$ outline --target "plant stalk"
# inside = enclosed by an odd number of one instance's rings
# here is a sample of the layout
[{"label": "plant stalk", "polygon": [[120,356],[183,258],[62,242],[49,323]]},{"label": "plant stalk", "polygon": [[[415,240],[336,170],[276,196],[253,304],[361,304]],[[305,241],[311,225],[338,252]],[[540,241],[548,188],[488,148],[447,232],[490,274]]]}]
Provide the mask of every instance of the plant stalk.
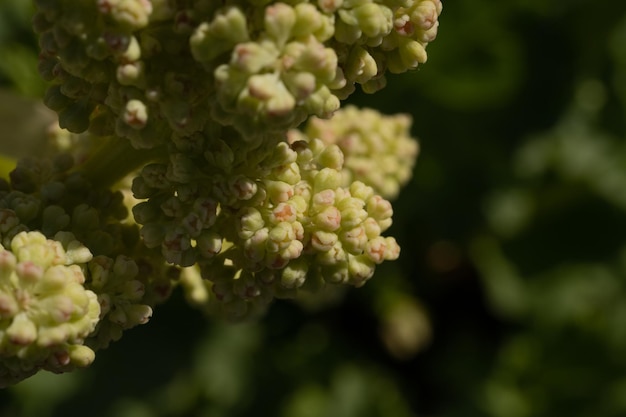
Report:
[{"label": "plant stalk", "polygon": [[137,149],[133,148],[128,140],[114,136],[106,137],[98,138],[99,143],[89,157],[74,168],[73,171],[79,171],[96,187],[111,187],[127,175],[136,170],[141,166],[151,161],[167,160],[166,145],[150,149]]}]

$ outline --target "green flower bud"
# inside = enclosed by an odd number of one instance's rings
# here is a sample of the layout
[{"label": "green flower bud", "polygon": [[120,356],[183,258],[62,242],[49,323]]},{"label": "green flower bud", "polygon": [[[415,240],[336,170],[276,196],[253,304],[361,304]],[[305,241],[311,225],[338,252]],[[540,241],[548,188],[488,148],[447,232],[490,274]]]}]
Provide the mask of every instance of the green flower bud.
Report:
[{"label": "green flower bud", "polygon": [[363,255],[357,256],[350,256],[348,261],[349,281],[352,285],[358,287],[362,286],[365,282],[373,276],[375,270],[375,266],[373,262],[367,257]]},{"label": "green flower bud", "polygon": [[258,190],[257,184],[252,180],[244,176],[234,176],[228,183],[229,193],[234,196],[238,200],[249,200],[253,198],[256,194]]},{"label": "green flower bud", "polygon": [[331,232],[319,230],[312,233],[311,239],[311,244],[313,248],[317,251],[322,252],[327,252],[331,250],[337,244],[338,240],[337,234]]},{"label": "green flower bud", "polygon": [[340,173],[335,170],[331,168],[324,168],[315,175],[313,185],[313,189],[317,191],[323,191],[329,189],[334,189],[338,187],[343,183],[342,178]]},{"label": "green flower bud", "polygon": [[[151,188],[158,189],[165,189],[170,187],[170,183],[167,179],[167,165],[154,163],[156,164],[152,164],[146,165],[143,169],[141,173],[141,178],[145,181],[145,185]],[[135,196],[139,199],[141,197]]]},{"label": "green flower bud", "polygon": [[288,200],[294,195],[294,191],[293,186],[285,182],[281,181],[265,180],[264,184],[268,194],[269,199],[271,200],[273,204],[279,204]]},{"label": "green flower bud", "polygon": [[183,207],[183,203],[180,198],[172,196],[166,200],[161,204],[161,210],[166,216],[171,217],[183,217],[185,213]]},{"label": "green flower bud", "polygon": [[305,103],[305,107],[309,114],[317,116],[321,118],[329,118],[339,109],[340,105],[339,99],[333,94],[327,86],[321,86]]},{"label": "green flower bud", "polygon": [[27,195],[17,195],[10,201],[10,207],[24,224],[34,219],[39,215],[41,206],[41,202],[33,196]]},{"label": "green flower bud", "polygon": [[319,211],[324,210],[328,206],[335,204],[336,194],[333,189],[326,189],[313,195],[311,207],[312,211]]},{"label": "green flower bud", "polygon": [[315,224],[324,230],[331,231],[331,232],[336,230],[342,225],[341,220],[342,218],[341,213],[338,208],[334,206],[331,206],[326,208],[321,212],[315,216]]},{"label": "green flower bud", "polygon": [[43,99],[45,105],[52,110],[57,111],[61,111],[69,106],[73,101],[72,99],[64,95],[61,91],[61,86],[56,85],[51,87],[47,90]]},{"label": "green flower bud", "polygon": [[80,368],[85,367],[91,364],[95,359],[95,355],[94,351],[86,346],[82,345],[68,345],[69,362]]},{"label": "green flower bud", "polygon": [[264,68],[270,66],[275,62],[279,55],[279,51],[274,43],[268,41],[264,41],[259,43],[249,42],[238,44],[234,49],[231,58],[231,63],[233,71],[240,71],[246,74],[256,74]]},{"label": "green flower bud", "polygon": [[329,250],[325,250],[316,254],[315,258],[315,262],[323,266],[341,266],[346,260],[347,262],[348,255],[343,248],[341,242],[337,241]]},{"label": "green flower bud", "polygon": [[198,106],[195,108],[182,98],[174,100],[162,100],[160,108],[161,112],[167,120],[170,127],[176,134],[191,135],[201,131],[206,121],[204,116],[209,110]]},{"label": "green flower bud", "polygon": [[58,242],[63,246],[65,254],[65,264],[80,264],[88,262],[92,259],[92,255],[88,248],[78,241],[71,232],[64,231],[60,231],[54,234],[54,240]]},{"label": "green flower bud", "polygon": [[168,230],[167,229],[161,245],[163,255],[167,262],[177,265],[184,266],[192,266],[195,262],[195,253],[191,244],[191,239],[187,233],[180,227],[176,227]]},{"label": "green flower bud", "polygon": [[364,249],[369,242],[365,230],[363,226],[359,224],[359,226],[353,228],[342,232],[340,236],[343,248],[352,254],[358,254],[362,253]]},{"label": "green flower bud", "polygon": [[308,261],[304,260],[297,260],[288,264],[282,271],[280,278],[280,285],[285,288],[292,289],[298,288],[302,286],[306,280],[309,269]]},{"label": "green flower bud", "polygon": [[267,250],[267,243],[269,236],[269,229],[265,227],[256,231],[248,238],[244,240],[243,244],[243,248],[244,256],[250,261],[256,263],[260,262],[265,258]]},{"label": "green flower bud", "polygon": [[292,241],[296,238],[295,234],[294,229],[290,223],[284,222],[280,222],[277,226],[272,228],[269,232],[267,244],[267,247],[270,252],[278,252],[288,248]]},{"label": "green flower bud", "polygon": [[307,72],[297,72],[293,73],[287,73],[283,75],[283,81],[296,102],[300,102],[310,97],[315,91],[317,84],[316,78],[314,74]]},{"label": "green flower bud", "polygon": [[235,159],[233,151],[225,142],[219,139],[211,141],[212,149],[206,151],[203,155],[207,162],[218,169],[222,170],[229,173]]},{"label": "green flower bud", "polygon": [[172,182],[187,183],[192,181],[197,174],[197,170],[191,158],[182,153],[174,153],[170,155],[170,164],[168,164],[166,176],[168,180]]},{"label": "green flower bud", "polygon": [[138,223],[143,224],[154,222],[159,220],[161,213],[160,208],[151,201],[147,201],[136,204],[132,209],[133,216]]},{"label": "green flower bud", "polygon": [[154,248],[159,247],[165,238],[166,228],[164,225],[157,223],[149,223],[144,225],[141,229],[140,234],[144,244],[148,248]]},{"label": "green flower bud", "polygon": [[344,68],[344,74],[346,78],[352,82],[356,82],[360,84],[364,84],[376,76],[378,72],[378,67],[375,60],[367,50],[357,45],[356,45],[351,49]]},{"label": "green flower bud", "polygon": [[268,35],[275,40],[278,45],[284,45],[291,36],[292,30],[296,22],[296,12],[292,7],[282,3],[276,3],[266,8],[265,15],[264,25]]},{"label": "green flower bud", "polygon": [[111,16],[111,18],[124,27],[135,30],[144,27],[148,24],[150,16],[152,12],[152,2],[148,0],[98,0],[97,5],[98,9],[102,14]]},{"label": "green flower bud", "polygon": [[208,259],[214,256],[219,253],[222,249],[223,241],[222,237],[218,234],[214,232],[208,231],[209,232],[204,232],[198,237],[197,242],[197,247],[201,256]]},{"label": "green flower bud", "polygon": [[0,234],[4,235],[6,234],[20,224],[20,219],[13,210],[8,209],[0,209]]},{"label": "green flower bud", "polygon": [[93,207],[91,207],[86,204],[82,204],[74,208],[72,215],[72,224],[73,228],[80,230],[90,230],[95,229],[99,227],[99,214],[97,210]]},{"label": "green flower bud", "polygon": [[138,100],[130,100],[126,105],[124,114],[123,115],[123,120],[126,124],[135,129],[141,129],[145,127],[147,123],[148,119],[148,115],[146,106],[142,102]]},{"label": "green flower bud", "polygon": [[239,217],[239,225],[238,234],[240,238],[245,239],[249,239],[253,234],[259,230],[264,226],[264,222],[263,218],[261,214],[257,209],[250,207],[245,207],[242,211]]},{"label": "green flower bud", "polygon": [[5,329],[5,335],[12,344],[24,346],[33,343],[37,338],[37,326],[30,320],[26,314],[22,313],[16,315],[13,319],[11,325]]},{"label": "green flower bud", "polygon": [[379,38],[389,33],[392,28],[392,11],[387,7],[374,3],[367,3],[353,8],[351,19],[345,18],[341,12],[340,15],[346,23],[358,25],[365,35],[370,38]]},{"label": "green flower bud", "polygon": [[240,9],[232,7],[218,13],[210,23],[206,22],[201,23],[195,30],[190,39],[191,52],[194,58],[200,62],[207,62],[212,60],[221,54],[226,52],[235,45],[241,43],[245,42],[249,39],[247,29],[246,18]]},{"label": "green flower bud", "polygon": [[387,64],[390,72],[395,73],[402,73],[410,69],[416,68],[420,64],[425,63],[427,59],[427,55],[424,46],[418,42],[410,39],[401,39],[399,42],[397,52],[395,52],[390,56]]},{"label": "green flower bud", "polygon": [[75,133],[81,133],[86,131],[89,126],[89,118],[93,111],[95,106],[85,101],[80,101],[69,104],[59,112],[59,123],[60,127]]},{"label": "green flower bud", "polygon": [[329,284],[347,284],[349,281],[349,271],[347,266],[347,262],[344,261],[336,264],[331,262],[328,266],[323,266],[319,268],[320,274],[325,282]]}]

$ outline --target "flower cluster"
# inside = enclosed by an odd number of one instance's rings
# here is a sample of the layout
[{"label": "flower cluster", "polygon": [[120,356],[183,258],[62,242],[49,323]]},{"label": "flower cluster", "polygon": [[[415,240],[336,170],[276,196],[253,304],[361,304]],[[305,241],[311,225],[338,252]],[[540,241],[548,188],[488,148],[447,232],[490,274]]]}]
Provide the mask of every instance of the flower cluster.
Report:
[{"label": "flower cluster", "polygon": [[54,82],[45,99],[47,105],[58,112],[62,127],[79,132],[89,129],[98,134],[115,134],[129,139],[136,148],[154,147],[165,142],[173,135],[187,136],[203,130],[209,118],[234,127],[247,137],[281,131],[298,125],[311,115],[327,118],[340,106],[339,100],[348,96],[359,83],[367,93],[384,87],[386,70],[399,73],[415,68],[428,59],[424,47],[436,37],[441,0],[330,1],[283,3],[230,0],[222,2],[194,1],[101,0],[77,4],[69,0],[37,0],[38,11],[34,27],[41,35],[41,72],[46,79]]},{"label": "flower cluster", "polygon": [[320,140],[311,143],[297,142],[288,147],[284,142],[278,145],[276,153],[284,156],[282,160],[273,159],[274,166],[266,166],[267,172],[257,184],[255,194],[243,203],[239,209],[227,212],[225,223],[235,225],[225,234],[231,245],[219,256],[200,263],[201,275],[214,283],[212,290],[220,301],[237,307],[231,310],[236,314],[246,314],[250,306],[256,312],[274,297],[293,297],[300,288],[313,290],[324,284],[348,284],[359,286],[372,276],[376,265],[383,261],[397,259],[399,248],[394,239],[380,236],[391,224],[391,205],[362,183],[356,181],[349,187],[342,186],[341,166],[343,154],[335,147],[325,147]]},{"label": "flower cluster", "polygon": [[[439,0],[212,1],[208,0],[37,0],[33,26],[40,36],[40,73],[50,84],[43,102],[58,113],[59,128],[50,131],[56,139],[54,155],[45,160],[22,159],[0,187],[0,380],[9,385],[43,368],[59,372],[93,362],[95,351],[119,339],[124,331],[148,321],[155,305],[165,300],[179,281],[191,302],[225,317],[240,319],[263,312],[272,300],[339,284],[363,285],[381,262],[398,258],[400,249],[394,238],[382,236],[392,223],[391,199],[410,176],[418,145],[409,135],[410,119],[406,116],[383,116],[372,110],[340,109],[340,103],[359,86],[367,93],[384,87],[386,72],[401,73],[426,62],[425,46],[435,38],[442,6]],[[304,132],[295,130],[308,119]]]},{"label": "flower cluster", "polygon": [[98,298],[101,309],[100,321],[85,343],[94,349],[107,348],[110,342],[119,340],[123,332],[138,325],[147,323],[152,314],[153,306],[165,300],[170,294],[173,280],[177,278],[178,272],[173,268],[167,267],[161,263],[157,265],[147,257],[134,259],[119,254],[115,259],[104,256],[97,256],[88,263],[87,268],[88,281],[86,286],[98,294]]},{"label": "flower cluster", "polygon": [[367,109],[360,110],[353,106],[346,106],[329,120],[311,117],[302,132],[295,130],[289,132],[289,141],[318,138],[328,145],[336,144],[342,151],[345,159],[343,171],[346,185],[358,179],[368,184],[383,197],[392,199],[398,196],[400,188],[406,184],[411,177],[418,150],[418,143],[410,135],[411,118],[407,115],[383,116],[375,110]]},{"label": "flower cluster", "polygon": [[0,386],[5,386],[23,379],[42,369],[60,372],[89,365],[94,359],[94,352],[83,343],[95,328],[100,316],[100,307],[96,294],[84,287],[85,279],[82,268],[92,257],[91,253],[68,233],[55,236],[55,240],[49,240],[40,232],[21,232],[11,239],[9,248],[0,247]]},{"label": "flower cluster", "polygon": [[[217,149],[210,149],[215,138],[197,138],[190,153],[182,145],[177,153],[173,153],[169,163],[147,165],[133,183],[135,197],[147,199],[133,208],[135,220],[143,226],[141,233],[147,247],[159,248],[167,262],[186,267],[198,264],[204,278],[213,282],[212,289],[218,300],[231,306],[223,308],[227,315],[237,318],[259,310],[275,297],[291,296],[310,279],[311,282],[346,283],[358,286],[373,275],[375,264],[397,258],[400,250],[394,239],[380,236],[390,226],[392,211],[390,203],[374,193],[373,189],[358,181],[346,186],[342,171],[344,156],[337,145],[327,145],[318,139],[288,143],[282,140],[266,150],[242,151],[248,143],[240,139],[240,147],[230,148],[236,140],[222,141]],[[214,161],[229,160],[227,172],[217,172]]]},{"label": "flower cluster", "polygon": [[127,227],[121,221],[127,217],[128,211],[122,203],[122,194],[105,189],[94,188],[90,181],[79,172],[72,172],[74,161],[70,155],[62,154],[51,160],[22,159],[18,162],[17,167],[10,173],[10,183],[5,182],[0,190],[0,235],[3,244],[7,245],[14,235],[24,230],[38,230],[50,237],[60,231],[70,231],[95,254],[111,254],[125,250],[125,238],[130,238]]},{"label": "flower cluster", "polygon": [[[0,306],[4,348],[0,348],[0,379],[9,383],[26,377],[42,368],[59,372],[72,369],[74,361],[70,353],[76,351],[86,366],[93,360],[93,350],[108,346],[109,341],[119,339],[122,331],[146,322],[152,313],[152,306],[164,300],[169,294],[175,274],[167,271],[168,267],[142,250],[137,225],[127,222],[128,212],[121,192],[96,187],[79,172],[73,172],[73,158],[65,153],[51,160],[22,159],[11,173],[9,182],[3,182],[0,194],[0,243],[3,247],[2,260],[5,272],[0,278]],[[14,339],[10,331],[33,332],[38,329],[38,340]],[[50,342],[43,335],[51,333],[63,338]],[[123,253],[133,254],[133,259],[125,257]],[[89,321],[78,316],[89,314]]]}]

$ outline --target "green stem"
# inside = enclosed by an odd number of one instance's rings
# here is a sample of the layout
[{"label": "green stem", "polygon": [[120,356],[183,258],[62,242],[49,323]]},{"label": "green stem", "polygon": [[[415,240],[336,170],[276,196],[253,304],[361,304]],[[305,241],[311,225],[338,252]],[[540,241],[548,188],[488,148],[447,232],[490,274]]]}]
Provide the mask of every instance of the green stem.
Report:
[{"label": "green stem", "polygon": [[0,178],[2,178],[8,180],[10,172],[15,168],[17,161],[14,159],[5,155],[0,155]]},{"label": "green stem", "polygon": [[87,159],[73,169],[82,172],[91,183],[97,187],[110,187],[135,170],[144,164],[154,160],[167,160],[166,146],[161,146],[156,148],[139,150],[132,147],[128,140],[112,136],[98,139],[100,143]]}]

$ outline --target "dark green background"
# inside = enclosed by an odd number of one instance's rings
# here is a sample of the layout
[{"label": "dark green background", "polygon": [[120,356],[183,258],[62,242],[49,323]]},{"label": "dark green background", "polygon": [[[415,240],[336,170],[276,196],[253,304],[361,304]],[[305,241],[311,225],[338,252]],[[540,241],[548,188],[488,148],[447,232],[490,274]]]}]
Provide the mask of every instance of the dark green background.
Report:
[{"label": "dark green background", "polygon": [[[626,2],[611,0],[446,0],[438,39],[428,47],[429,62],[410,74],[390,77],[387,88],[372,96],[356,93],[350,101],[388,113],[411,112],[422,150],[412,180],[395,204],[395,222],[391,232],[403,247],[400,261],[379,268],[374,279],[363,287],[323,302],[276,302],[267,316],[258,322],[234,325],[208,319],[186,306],[180,293],[157,311],[149,324],[128,332],[120,342],[99,353],[91,369],[62,376],[42,374],[0,394],[0,417],[75,416],[186,416],[369,417],[377,416],[488,417],[617,417],[626,415],[626,152],[624,124],[626,96]],[[30,10],[22,0],[3,0],[0,4],[0,86],[22,96],[40,97],[45,86],[36,76],[36,40],[28,28]],[[424,344],[419,352],[399,360],[381,342],[379,329],[400,302],[414,307],[404,320],[422,322]],[[2,92],[0,106],[0,145],[10,151],[36,133],[23,130],[36,121],[28,104]]]}]

